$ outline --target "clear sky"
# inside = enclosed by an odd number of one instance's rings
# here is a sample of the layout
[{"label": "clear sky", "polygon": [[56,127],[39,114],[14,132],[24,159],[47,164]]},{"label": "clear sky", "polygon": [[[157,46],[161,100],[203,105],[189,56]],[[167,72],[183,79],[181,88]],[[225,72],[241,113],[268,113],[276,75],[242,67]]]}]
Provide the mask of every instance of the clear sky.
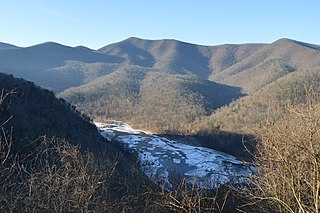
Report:
[{"label": "clear sky", "polygon": [[0,41],[24,47],[48,41],[52,41],[71,46],[83,45],[95,49],[99,48],[105,45],[125,39],[132,36],[148,39],[160,39],[167,38],[205,45],[215,45],[229,43],[245,43],[260,42],[269,43],[281,38],[288,38],[316,44],[320,44],[320,0],[181,0],[44,0],[0,0]]}]

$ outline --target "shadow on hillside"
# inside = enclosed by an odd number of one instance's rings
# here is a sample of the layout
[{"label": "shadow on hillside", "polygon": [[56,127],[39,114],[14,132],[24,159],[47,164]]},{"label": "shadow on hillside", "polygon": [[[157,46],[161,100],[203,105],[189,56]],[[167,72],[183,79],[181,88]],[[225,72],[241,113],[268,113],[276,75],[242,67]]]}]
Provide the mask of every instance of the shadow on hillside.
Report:
[{"label": "shadow on hillside", "polygon": [[252,154],[255,150],[256,146],[258,142],[254,135],[229,132],[219,132],[215,133],[201,133],[194,135],[187,136],[166,134],[158,135],[167,138],[173,139],[182,143],[187,144],[200,146],[212,149],[226,153],[237,157],[241,159],[248,160],[252,160]]},{"label": "shadow on hillside", "polygon": [[214,109],[220,108],[221,107],[226,106],[232,102],[246,95],[242,90],[240,87],[231,86],[210,81],[205,80],[201,83],[197,83],[189,85],[188,88],[189,89],[195,93],[200,94],[204,97],[205,101],[204,102],[204,106],[207,111],[211,111]]}]

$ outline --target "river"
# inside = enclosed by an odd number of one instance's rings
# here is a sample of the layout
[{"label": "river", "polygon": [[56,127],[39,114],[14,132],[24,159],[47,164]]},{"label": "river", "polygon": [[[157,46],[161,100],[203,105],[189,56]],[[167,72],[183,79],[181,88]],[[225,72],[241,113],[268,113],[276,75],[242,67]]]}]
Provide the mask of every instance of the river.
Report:
[{"label": "river", "polygon": [[140,169],[155,183],[165,188],[170,189],[177,180],[184,178],[190,184],[194,184],[199,187],[204,188],[215,188],[221,185],[230,183],[235,184],[246,182],[254,169],[247,163],[231,155],[208,148],[188,145],[143,131],[131,128],[128,124],[117,121],[111,121],[107,123],[94,122],[101,135],[110,141],[118,143],[126,150],[136,155],[139,160]]}]

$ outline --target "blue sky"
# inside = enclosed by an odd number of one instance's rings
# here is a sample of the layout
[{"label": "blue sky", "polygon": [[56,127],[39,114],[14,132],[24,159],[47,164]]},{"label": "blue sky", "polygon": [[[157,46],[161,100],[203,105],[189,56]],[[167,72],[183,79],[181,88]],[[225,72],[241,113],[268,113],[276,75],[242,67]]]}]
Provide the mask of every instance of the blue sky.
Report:
[{"label": "blue sky", "polygon": [[122,40],[132,36],[148,39],[160,39],[167,38],[205,45],[215,45],[229,43],[245,43],[260,42],[269,43],[281,38],[290,38],[311,43],[320,44],[320,29],[319,25],[320,17],[320,0],[232,0],[110,0],[0,0],[0,41],[21,46],[28,46],[48,41],[53,41],[71,46],[82,45],[96,49],[108,44]]}]

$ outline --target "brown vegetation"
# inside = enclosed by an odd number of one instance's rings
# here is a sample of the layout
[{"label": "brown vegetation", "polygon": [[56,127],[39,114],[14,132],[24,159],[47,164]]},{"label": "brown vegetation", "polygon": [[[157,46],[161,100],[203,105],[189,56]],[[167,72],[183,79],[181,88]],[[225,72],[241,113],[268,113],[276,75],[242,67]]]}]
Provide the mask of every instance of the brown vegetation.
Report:
[{"label": "brown vegetation", "polygon": [[[261,139],[255,157],[257,172],[243,192],[247,202],[240,207],[245,211],[288,212],[319,212],[320,177],[319,160],[320,147],[319,100],[310,98],[304,93],[304,86],[312,83],[319,89],[319,46],[283,39],[269,45],[229,46],[214,48],[203,47],[171,41],[150,42],[137,39],[130,40],[102,49],[99,53],[88,50],[81,51],[51,43],[9,52],[2,51],[1,63],[13,71],[47,86],[58,86],[57,92],[73,86],[83,86],[66,91],[62,95],[92,117],[98,119],[118,119],[131,122],[138,127],[165,133],[206,134],[222,130],[242,132],[258,128],[254,133]],[[224,199],[218,201],[215,194],[182,184],[170,192],[154,190],[151,194],[143,188],[144,178],[132,169],[133,164],[124,158],[109,156],[118,152],[117,148],[109,144],[104,144],[88,117],[80,113],[62,99],[55,99],[53,93],[39,88],[31,83],[0,74],[1,91],[0,98],[0,210],[7,212],[36,212],[45,211],[58,212],[75,211],[79,212],[100,211],[191,212],[220,211],[224,205]],[[48,61],[42,61],[40,56],[31,63],[23,54],[34,54],[35,49],[45,52],[50,49],[44,56]],[[229,103],[240,96],[239,88],[209,82],[208,78],[230,85],[239,86],[247,92],[248,96]],[[101,149],[109,153],[107,157],[98,157]],[[17,59],[25,62],[15,67]],[[267,115],[273,117],[264,125]],[[212,116],[205,117],[221,106]],[[12,91],[16,94],[11,97],[6,95]],[[30,64],[23,73],[25,63]],[[37,72],[31,72],[36,64]],[[286,110],[287,105],[295,106]],[[58,56],[61,51],[67,54]]]},{"label": "brown vegetation", "polygon": [[[120,176],[116,168],[118,161],[109,161],[107,156],[100,156],[98,160],[91,152],[82,153],[79,148],[63,140],[44,137],[38,139],[39,145],[35,147],[35,151],[27,155],[16,154],[12,153],[11,147],[13,142],[11,136],[4,133],[0,138],[0,211],[3,212],[183,212],[188,213],[195,212],[223,212],[227,209],[233,209],[232,203],[229,199],[229,190],[221,190],[214,191],[201,189],[187,184],[183,180],[176,188],[170,191],[147,188],[144,192],[140,189],[136,189],[136,194],[132,194],[132,189],[128,188],[129,182]],[[133,175],[130,181],[139,181]]]},{"label": "brown vegetation", "polygon": [[159,193],[159,197],[156,201],[156,204],[165,207],[169,211],[173,212],[194,213],[200,213],[219,212],[234,211],[232,204],[230,200],[232,192],[227,188],[223,189],[211,190],[207,190],[199,188],[194,185],[187,184],[185,180],[182,180],[176,187],[175,189],[170,192],[163,190]]},{"label": "brown vegetation", "polygon": [[[315,71],[319,70],[319,46],[300,42],[288,39],[281,39],[270,44],[247,44],[237,45],[203,46],[172,40],[147,40],[136,38],[130,38],[123,41],[108,45],[96,51],[81,47],[72,48],[54,43],[46,43],[26,48],[4,49],[0,51],[0,64],[4,72],[13,73],[20,77],[24,77],[56,92],[64,92],[60,95],[66,98],[82,112],[95,119],[115,119],[130,122],[135,126],[161,133],[168,132],[189,134],[206,129],[210,131],[218,129],[237,131],[246,124],[259,123],[261,118],[258,114],[265,114],[269,105],[277,102],[272,95],[280,91],[271,89],[276,81],[284,79],[294,78],[294,73],[305,73],[305,70]],[[248,98],[242,100],[228,106],[231,101],[240,97],[240,89],[249,94]],[[225,107],[208,119],[205,117],[220,107]],[[270,100],[265,96],[271,94]],[[219,86],[216,82],[224,84]]]},{"label": "brown vegetation", "polygon": [[52,93],[42,89],[29,82],[0,74],[1,87],[0,102],[0,126],[1,130],[0,139],[0,155],[1,161],[0,176],[1,212],[64,212],[68,211],[87,212],[95,208],[109,211],[109,208],[119,210],[123,208],[127,209],[142,208],[141,203],[137,204],[139,197],[143,190],[143,185],[146,179],[135,169],[134,164],[127,159],[118,148],[107,142],[99,135],[95,126],[86,121],[83,116],[70,105],[62,100],[56,99]]},{"label": "brown vegetation", "polygon": [[[62,100],[55,99],[52,94],[35,86],[28,82],[5,75],[0,77],[2,89],[0,97],[0,116],[1,120],[0,149],[0,212],[171,212],[184,212],[180,209],[174,209],[163,203],[169,203],[175,197],[182,202],[185,209],[189,212],[195,208],[200,209],[207,208],[208,212],[213,211],[215,207],[210,210],[207,202],[195,205],[194,203],[204,200],[216,202],[215,194],[209,196],[206,192],[200,189],[179,188],[170,192],[160,190],[134,169],[134,162],[129,162],[124,153],[109,144],[99,140],[93,132],[77,142],[75,134],[83,132],[97,131],[89,124],[85,124],[80,115],[72,107],[68,107]],[[80,122],[78,132],[70,126],[69,135],[64,135],[72,140],[73,145],[67,140],[57,138],[53,135],[36,138],[37,134],[48,133],[45,129],[41,129],[38,123],[32,124],[32,120],[41,121],[41,118],[45,118],[45,125],[51,128],[50,134],[68,132],[63,123],[65,118],[69,118],[75,122]],[[16,126],[25,128],[27,124],[36,131],[15,132]],[[13,84],[16,92],[4,92],[10,90]],[[91,137],[91,144],[84,141]],[[51,122],[61,124],[49,126]],[[53,111],[58,117],[50,116]],[[81,149],[83,145],[87,149]],[[10,116],[11,112],[15,117]],[[23,119],[19,119],[20,114]],[[52,105],[53,109],[49,110]]]},{"label": "brown vegetation", "polygon": [[38,139],[39,145],[35,147],[35,151],[26,155],[14,153],[11,148],[13,141],[5,132],[0,138],[0,208],[1,212],[112,212],[136,212],[144,208],[143,203],[139,198],[140,194],[139,189],[135,189],[137,194],[132,194],[132,190],[128,185],[133,183],[136,177],[131,177],[131,183],[126,183],[127,180],[118,172],[116,168],[118,160],[110,161],[110,157],[104,156],[95,157],[92,153],[88,152],[84,153],[80,152],[79,148],[62,140],[43,137]]},{"label": "brown vegetation", "polygon": [[82,112],[89,115],[91,118],[102,121],[108,119],[123,120],[131,123],[136,127],[141,128],[160,133],[190,133],[194,131],[193,122],[204,116],[209,115],[215,109],[224,105],[241,96],[239,88],[231,87],[200,79],[193,76],[166,74],[150,70],[146,72],[137,68],[128,70],[126,69],[111,74],[100,80],[86,86],[81,87],[68,90],[59,95],[75,105]]},{"label": "brown vegetation", "polygon": [[250,211],[271,212],[320,212],[320,119],[320,112],[319,99],[308,96],[306,104],[294,107],[289,107],[283,115],[275,120],[270,120],[268,124],[257,131],[257,134],[261,141],[258,146],[255,156],[255,164],[257,171],[257,175],[253,177],[250,186],[245,188],[243,192],[245,196],[249,197],[248,203],[242,206],[244,208],[251,207]]},{"label": "brown vegetation", "polygon": [[246,93],[251,94],[272,82],[293,72],[298,72],[307,69],[312,70],[319,69],[319,63],[320,58],[319,53],[319,46],[304,43],[288,39],[280,39],[259,49],[233,66],[231,66],[211,77],[211,80],[229,85],[241,87]]},{"label": "brown vegetation", "polygon": [[289,105],[295,106],[301,104],[306,103],[306,88],[312,87],[315,93],[320,93],[320,69],[316,69],[312,70],[302,70],[298,72],[291,73],[273,82],[254,93],[239,99],[226,106],[223,107],[216,111],[210,116],[198,122],[199,131],[204,131],[208,132],[219,129],[222,130],[235,132],[254,133],[252,130],[264,124],[267,118],[271,115],[275,118],[276,114],[281,114],[284,109]]}]

